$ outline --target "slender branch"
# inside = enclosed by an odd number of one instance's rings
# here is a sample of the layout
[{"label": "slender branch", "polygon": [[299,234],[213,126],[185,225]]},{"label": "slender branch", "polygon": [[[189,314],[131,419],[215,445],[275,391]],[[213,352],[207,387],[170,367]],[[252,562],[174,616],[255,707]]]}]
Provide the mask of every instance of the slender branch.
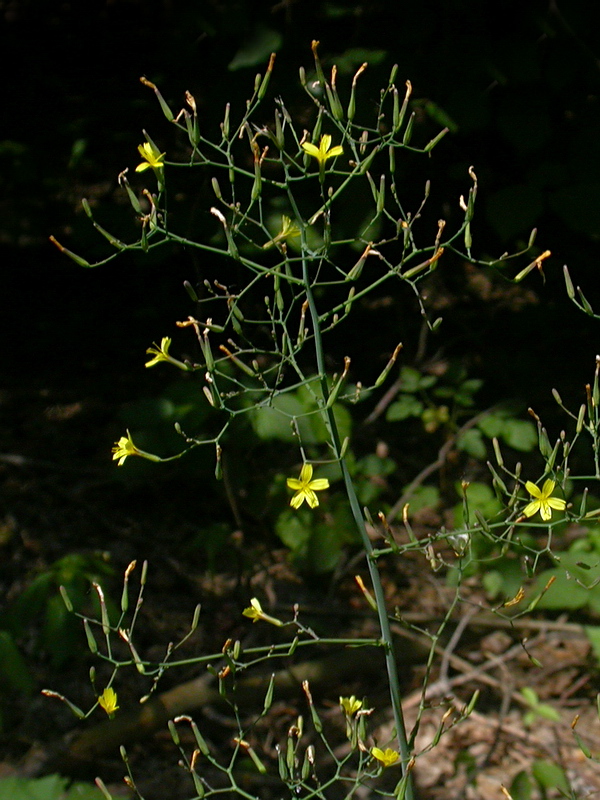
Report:
[{"label": "slender branch", "polygon": [[[342,454],[339,432],[332,406],[328,404],[329,390],[327,383],[323,349],[318,312],[311,286],[308,257],[303,255],[303,276],[312,324],[317,365],[321,386],[323,404],[321,412],[329,431],[335,458],[339,461],[346,491],[354,520],[361,538],[367,559],[367,564],[376,600],[377,612],[382,639],[385,645],[385,659],[388,678],[390,695],[402,765],[403,775],[407,772],[411,756],[408,743],[400,693],[397,666],[389,620],[387,614],[383,586],[354,485],[345,459]],[[406,800],[414,800],[412,781],[408,778],[405,796]],[[303,254],[306,253],[305,228],[301,230]]]}]

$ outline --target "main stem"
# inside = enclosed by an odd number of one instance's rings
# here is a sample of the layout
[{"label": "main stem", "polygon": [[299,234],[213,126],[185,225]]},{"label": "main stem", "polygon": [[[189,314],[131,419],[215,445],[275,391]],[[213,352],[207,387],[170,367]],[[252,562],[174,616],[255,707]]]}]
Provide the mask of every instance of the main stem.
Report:
[{"label": "main stem", "polygon": [[[339,432],[332,406],[328,406],[329,389],[327,383],[319,318],[310,282],[309,271],[309,262],[303,240],[303,280],[312,323],[316,357],[323,400],[322,414],[328,428],[335,457],[339,461],[348,498],[355,523],[359,532],[366,555],[368,567],[376,602],[379,623],[385,654],[385,660],[392,706],[402,765],[403,774],[406,774],[411,755],[409,749],[402,708],[397,667],[391,631],[387,614],[384,593],[371,542],[367,532],[363,515],[345,459],[342,454]],[[408,777],[405,795],[406,800],[414,800],[412,782]],[[304,241],[304,230],[301,235]]]}]

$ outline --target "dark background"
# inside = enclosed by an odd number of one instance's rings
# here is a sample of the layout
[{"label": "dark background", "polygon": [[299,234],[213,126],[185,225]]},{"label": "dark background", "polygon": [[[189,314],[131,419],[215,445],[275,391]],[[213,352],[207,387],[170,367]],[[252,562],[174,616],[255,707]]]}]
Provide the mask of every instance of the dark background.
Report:
[{"label": "dark background", "polygon": [[[4,405],[5,429],[15,428],[22,398],[52,398],[52,402],[67,403],[91,397],[114,405],[160,391],[165,375],[140,367],[145,348],[191,311],[181,282],[195,277],[197,266],[190,253],[164,250],[162,259],[126,256],[93,271],[77,267],[50,244],[49,235],[91,260],[108,252],[80,208],[81,196],[95,203],[101,224],[113,231],[132,215],[117,185],[118,172],[135,167],[143,127],[164,145],[172,135],[152,92],[138,82],[142,74],[157,84],[173,109],[181,108],[186,88],[196,97],[204,130],[216,130],[226,103],[242,104],[273,48],[278,52],[272,87],[275,94],[284,93],[299,114],[307,113],[298,78],[298,65],[311,66],[310,41],[318,38],[324,65],[339,64],[339,86],[347,86],[361,61],[371,62],[359,85],[363,101],[372,106],[394,63],[398,64],[398,84],[411,79],[417,120],[416,138],[439,128],[440,110],[453,126],[411,191],[418,197],[425,177],[431,177],[438,204],[454,208],[468,188],[467,169],[473,164],[481,183],[474,227],[476,255],[489,258],[522,246],[537,226],[539,247],[553,252],[544,265],[545,283],[536,271],[525,280],[522,302],[495,302],[471,289],[464,270],[450,265],[439,271],[434,291],[450,298],[442,331],[431,345],[454,357],[467,357],[472,375],[486,380],[487,402],[514,396],[537,408],[554,408],[549,391],[554,385],[577,407],[593,369],[597,326],[568,303],[562,280],[562,264],[569,263],[574,281],[582,286],[593,305],[598,298],[598,238],[600,234],[600,130],[598,10],[592,1],[481,3],[477,0],[426,2],[258,2],[138,2],[131,0],[80,3],[15,0],[1,3],[2,29],[3,118],[0,139],[0,255],[2,266],[2,376],[10,403]],[[107,465],[105,432],[90,423],[86,448],[76,456]],[[69,442],[58,434],[48,441],[27,437],[28,454],[70,456]],[[416,349],[417,327],[402,330],[408,361]],[[205,211],[198,217],[196,235],[212,221]],[[392,318],[381,337],[397,340]],[[360,347],[352,360],[360,379]],[[506,284],[482,270],[493,286]],[[364,354],[368,365],[377,341]]]}]

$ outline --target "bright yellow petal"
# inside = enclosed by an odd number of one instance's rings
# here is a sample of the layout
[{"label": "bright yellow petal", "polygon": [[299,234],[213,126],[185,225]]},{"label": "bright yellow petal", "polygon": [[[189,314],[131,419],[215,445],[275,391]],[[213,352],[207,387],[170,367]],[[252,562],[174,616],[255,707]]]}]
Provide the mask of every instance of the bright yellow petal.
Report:
[{"label": "bright yellow petal", "polygon": [[150,164],[146,161],[141,163],[137,166],[135,171],[137,172],[141,172],[146,170],[146,169],[150,168]]},{"label": "bright yellow petal", "polygon": [[303,491],[299,491],[291,498],[290,502],[290,506],[295,509],[298,509],[302,504],[305,498],[305,495]]},{"label": "bright yellow petal", "polygon": [[319,501],[317,496],[311,488],[306,488],[304,491],[304,496],[310,508],[314,508],[319,505]]},{"label": "bright yellow petal", "polygon": [[331,144],[332,137],[328,134],[324,134],[321,138],[319,145],[319,150],[323,153],[327,153]]},{"label": "bright yellow petal", "polygon": [[295,478],[287,478],[287,487],[295,491],[301,490],[303,485],[301,481]]},{"label": "bright yellow petal", "polygon": [[320,152],[318,148],[313,144],[309,142],[302,143],[302,148],[307,154],[312,156],[318,159],[320,158]]},{"label": "bright yellow petal", "polygon": [[305,462],[301,470],[300,476],[300,480],[303,484],[307,484],[311,481],[313,473],[313,467],[311,463]]},{"label": "bright yellow petal", "polygon": [[329,488],[329,483],[328,479],[316,479],[311,481],[308,488],[314,491],[321,491]]},{"label": "bright yellow petal", "polygon": [[338,156],[343,154],[343,147],[338,145],[329,150],[327,154],[327,158],[330,158]]},{"label": "bright yellow petal", "polygon": [[555,486],[555,481],[551,479],[547,479],[544,483],[542,489],[542,494],[546,497],[550,496],[554,490]]},{"label": "bright yellow petal", "polygon": [[540,515],[543,521],[549,521],[552,516],[552,512],[550,507],[547,502],[540,502]]},{"label": "bright yellow petal", "polygon": [[566,502],[564,499],[553,497],[549,497],[546,502],[550,507],[556,510],[564,510],[566,506]]},{"label": "bright yellow petal", "polygon": [[542,495],[542,493],[538,487],[531,481],[527,481],[525,485],[526,490],[534,497],[539,499]]},{"label": "bright yellow petal", "polygon": [[535,500],[531,502],[524,508],[523,513],[526,517],[531,517],[535,515],[541,506],[541,500]]}]

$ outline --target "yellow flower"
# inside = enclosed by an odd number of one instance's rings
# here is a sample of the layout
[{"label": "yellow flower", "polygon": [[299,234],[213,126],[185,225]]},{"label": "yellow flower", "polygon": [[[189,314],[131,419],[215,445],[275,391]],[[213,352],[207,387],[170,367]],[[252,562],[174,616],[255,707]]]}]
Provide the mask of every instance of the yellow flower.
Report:
[{"label": "yellow flower", "polygon": [[305,499],[310,508],[314,508],[320,504],[315,492],[329,488],[329,483],[328,479],[318,479],[312,480],[313,470],[312,464],[304,463],[300,474],[299,479],[291,478],[287,478],[287,486],[296,492],[291,499],[290,504],[294,509],[298,509],[302,504]]},{"label": "yellow flower", "polygon": [[102,694],[98,698],[98,703],[103,710],[108,714],[109,718],[113,717],[116,711],[119,708],[117,694],[112,688],[105,688]]},{"label": "yellow flower", "polygon": [[139,164],[136,168],[136,172],[141,172],[149,168],[158,169],[162,169],[164,166],[163,160],[164,160],[165,153],[160,153],[153,145],[147,142],[138,146],[138,150],[144,161]]},{"label": "yellow flower", "polygon": [[155,356],[149,361],[145,365],[146,368],[154,366],[159,363],[164,361],[172,364],[183,370],[187,371],[191,368],[186,364],[170,356],[169,351],[172,339],[168,337],[163,337],[161,340],[160,346],[156,344],[146,350],[146,353]]},{"label": "yellow flower", "polygon": [[155,344],[153,347],[147,349],[145,353],[153,355],[155,356],[145,364],[145,367],[151,367],[163,361],[170,361],[169,350],[171,343],[171,339],[168,337],[162,337],[160,346]]},{"label": "yellow flower", "polygon": [[127,431],[127,436],[122,436],[112,448],[113,460],[118,460],[118,466],[122,466],[128,456],[136,455],[156,462],[162,460],[157,456],[138,449],[133,442],[129,431]]},{"label": "yellow flower", "polygon": [[254,623],[262,620],[270,623],[278,627],[280,627],[284,624],[279,620],[265,613],[262,609],[260,602],[257,598],[252,598],[250,602],[250,606],[244,609],[242,613],[245,616],[251,619]]},{"label": "yellow flower", "polygon": [[339,703],[344,713],[349,717],[353,716],[355,713],[361,709],[363,704],[361,700],[359,700],[353,695],[349,697],[339,697]]},{"label": "yellow flower", "polygon": [[391,748],[388,748],[384,751],[377,747],[373,747],[371,750],[371,755],[383,765],[383,767],[388,767],[393,765],[399,760],[399,753]]},{"label": "yellow flower", "polygon": [[343,147],[340,145],[330,148],[332,137],[325,133],[321,138],[318,147],[312,143],[308,142],[304,142],[301,147],[307,154],[316,158],[321,169],[329,159],[343,154]]},{"label": "yellow flower", "polygon": [[549,521],[552,515],[552,509],[561,511],[565,509],[566,505],[566,501],[560,498],[552,497],[552,493],[555,487],[555,481],[548,479],[544,482],[541,490],[531,481],[526,482],[525,487],[529,493],[534,498],[525,508],[523,512],[526,517],[533,517],[539,510],[542,520]]},{"label": "yellow flower", "polygon": [[287,215],[282,215],[282,228],[280,232],[275,235],[276,236],[263,246],[263,249],[267,249],[275,244],[292,239],[298,238],[300,235],[300,230],[297,224],[295,224]]}]

